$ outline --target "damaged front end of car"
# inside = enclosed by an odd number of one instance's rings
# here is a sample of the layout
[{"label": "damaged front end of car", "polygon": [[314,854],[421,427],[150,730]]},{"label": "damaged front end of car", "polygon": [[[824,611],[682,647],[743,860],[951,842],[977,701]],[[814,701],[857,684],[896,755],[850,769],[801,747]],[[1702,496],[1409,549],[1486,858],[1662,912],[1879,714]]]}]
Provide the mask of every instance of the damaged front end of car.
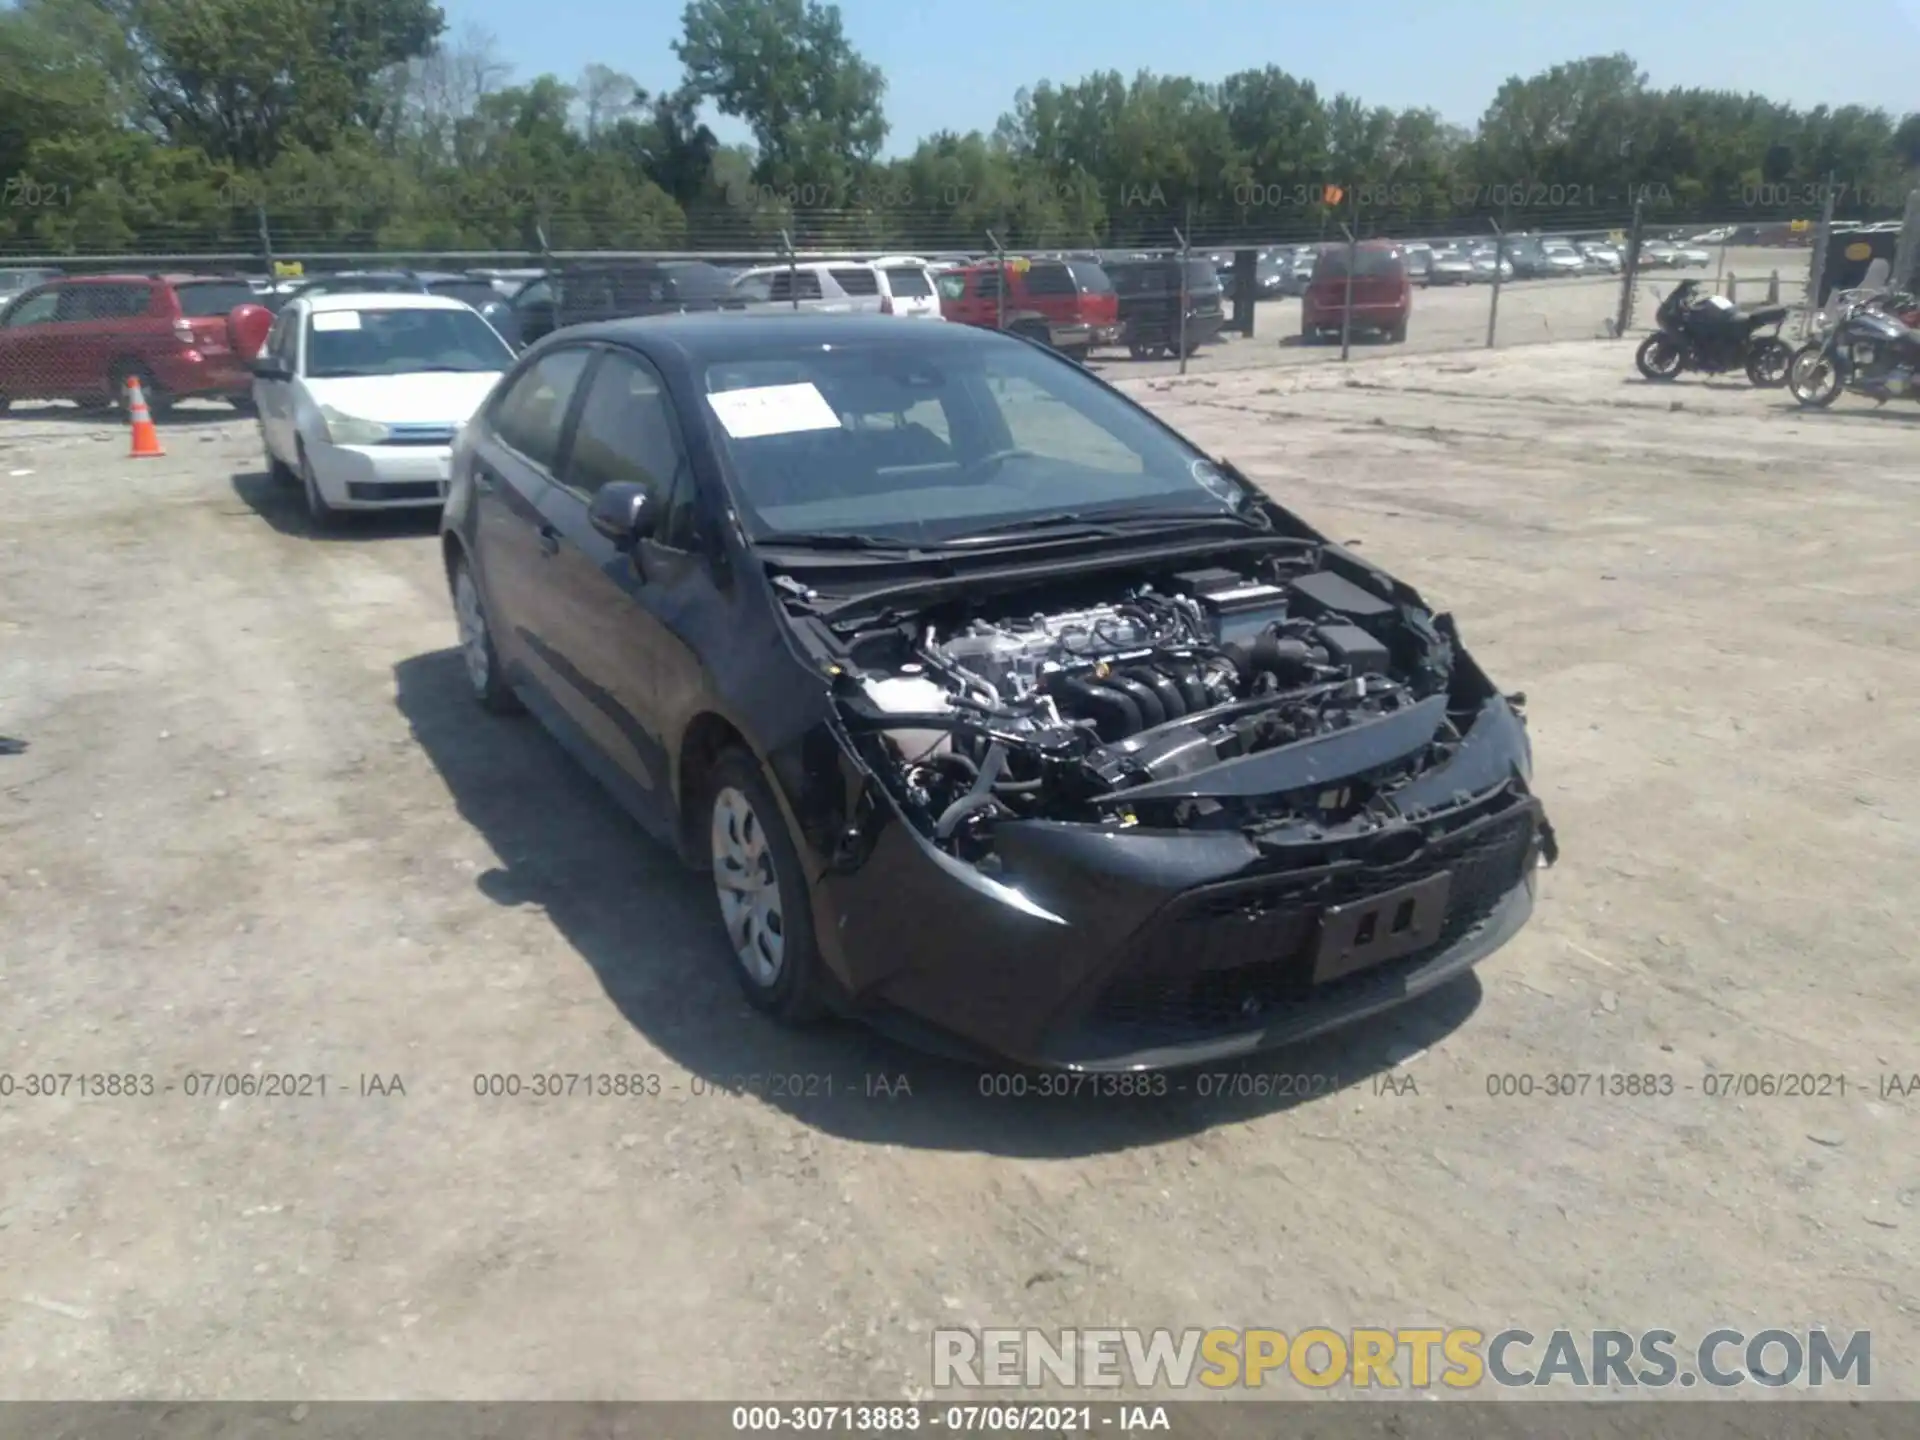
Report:
[{"label": "damaged front end of car", "polygon": [[937,586],[924,601],[817,608],[796,597],[789,619],[829,675],[841,738],[869,794],[831,887],[848,968],[876,1001],[925,1018],[978,1047],[1035,1063],[1102,1070],[1197,1062],[1298,1039],[1429,989],[1505,942],[1531,910],[1533,870],[1557,856],[1552,832],[1530,790],[1531,758],[1519,697],[1502,697],[1461,646],[1449,617],[1431,614],[1412,591],[1337,546],[1276,538],[1269,544],[975,587]]}]

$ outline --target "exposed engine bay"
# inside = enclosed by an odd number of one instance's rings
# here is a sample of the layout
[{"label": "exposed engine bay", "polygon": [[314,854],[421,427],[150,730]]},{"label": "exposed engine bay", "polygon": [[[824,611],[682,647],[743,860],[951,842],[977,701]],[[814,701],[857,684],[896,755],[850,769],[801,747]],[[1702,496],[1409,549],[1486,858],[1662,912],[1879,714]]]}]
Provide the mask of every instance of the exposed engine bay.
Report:
[{"label": "exposed engine bay", "polygon": [[835,697],[859,752],[915,825],[949,852],[975,861],[990,853],[993,824],[1007,818],[1049,819],[1125,827],[1194,829],[1361,823],[1393,790],[1445,759],[1491,689],[1472,663],[1459,664],[1449,621],[1435,618],[1377,571],[1331,562],[1317,545],[1278,554],[1104,575],[837,625]]}]

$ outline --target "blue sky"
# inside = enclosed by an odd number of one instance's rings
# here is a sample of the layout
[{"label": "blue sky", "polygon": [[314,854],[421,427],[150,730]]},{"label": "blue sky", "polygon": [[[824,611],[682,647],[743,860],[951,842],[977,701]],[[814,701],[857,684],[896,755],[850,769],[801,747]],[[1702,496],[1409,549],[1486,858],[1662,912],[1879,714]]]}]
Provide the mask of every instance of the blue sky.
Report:
[{"label": "blue sky", "polygon": [[[1431,106],[1452,122],[1473,124],[1505,77],[1527,75],[1569,58],[1624,50],[1636,58],[1655,83],[1755,91],[1801,105],[1867,103],[1899,113],[1920,107],[1920,0],[1866,0],[1844,8],[1809,6],[1802,0],[1431,0],[1327,0],[1285,6],[1262,0],[963,0],[960,5],[916,7],[910,0],[842,0],[845,27],[855,46],[888,77],[889,154],[905,153],[927,132],[991,127],[1019,88],[1044,78],[1063,83],[1100,69],[1157,71],[1217,80],[1236,70],[1275,64],[1332,92],[1346,90],[1373,104]],[[470,23],[490,31],[521,81],[548,70],[570,80],[595,61],[629,72],[647,88],[669,88],[680,76],[670,45],[679,34],[680,0],[442,0],[452,32]],[[715,128],[725,140],[744,139],[742,127],[721,121]]]}]

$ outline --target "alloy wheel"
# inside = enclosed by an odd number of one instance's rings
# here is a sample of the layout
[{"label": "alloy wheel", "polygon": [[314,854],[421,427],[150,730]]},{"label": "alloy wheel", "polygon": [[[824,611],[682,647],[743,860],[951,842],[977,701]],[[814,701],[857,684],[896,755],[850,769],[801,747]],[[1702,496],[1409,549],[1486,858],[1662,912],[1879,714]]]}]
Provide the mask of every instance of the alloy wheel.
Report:
[{"label": "alloy wheel", "polygon": [[727,933],[745,973],[756,986],[769,989],[779,981],[785,958],[785,934],[777,870],[763,823],[746,794],[728,785],[719,790],[712,805],[711,848],[714,880]]},{"label": "alloy wheel", "polygon": [[456,578],[454,600],[462,655],[469,681],[476,695],[486,695],[491,677],[491,657],[486,622],[476,585],[467,566],[461,565]]}]

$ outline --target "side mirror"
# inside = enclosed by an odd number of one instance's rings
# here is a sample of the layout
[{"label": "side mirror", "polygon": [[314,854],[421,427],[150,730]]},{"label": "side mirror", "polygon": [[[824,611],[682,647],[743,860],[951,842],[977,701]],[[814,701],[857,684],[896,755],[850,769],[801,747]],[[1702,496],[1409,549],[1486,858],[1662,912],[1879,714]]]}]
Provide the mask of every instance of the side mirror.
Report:
[{"label": "side mirror", "polygon": [[630,551],[639,541],[653,535],[657,517],[653,499],[644,487],[630,482],[615,482],[603,486],[595,495],[589,510],[589,520],[596,531],[611,541],[622,551]]},{"label": "side mirror", "polygon": [[276,381],[292,380],[293,376],[291,370],[283,363],[277,359],[269,358],[261,358],[253,361],[251,368],[256,379]]}]

